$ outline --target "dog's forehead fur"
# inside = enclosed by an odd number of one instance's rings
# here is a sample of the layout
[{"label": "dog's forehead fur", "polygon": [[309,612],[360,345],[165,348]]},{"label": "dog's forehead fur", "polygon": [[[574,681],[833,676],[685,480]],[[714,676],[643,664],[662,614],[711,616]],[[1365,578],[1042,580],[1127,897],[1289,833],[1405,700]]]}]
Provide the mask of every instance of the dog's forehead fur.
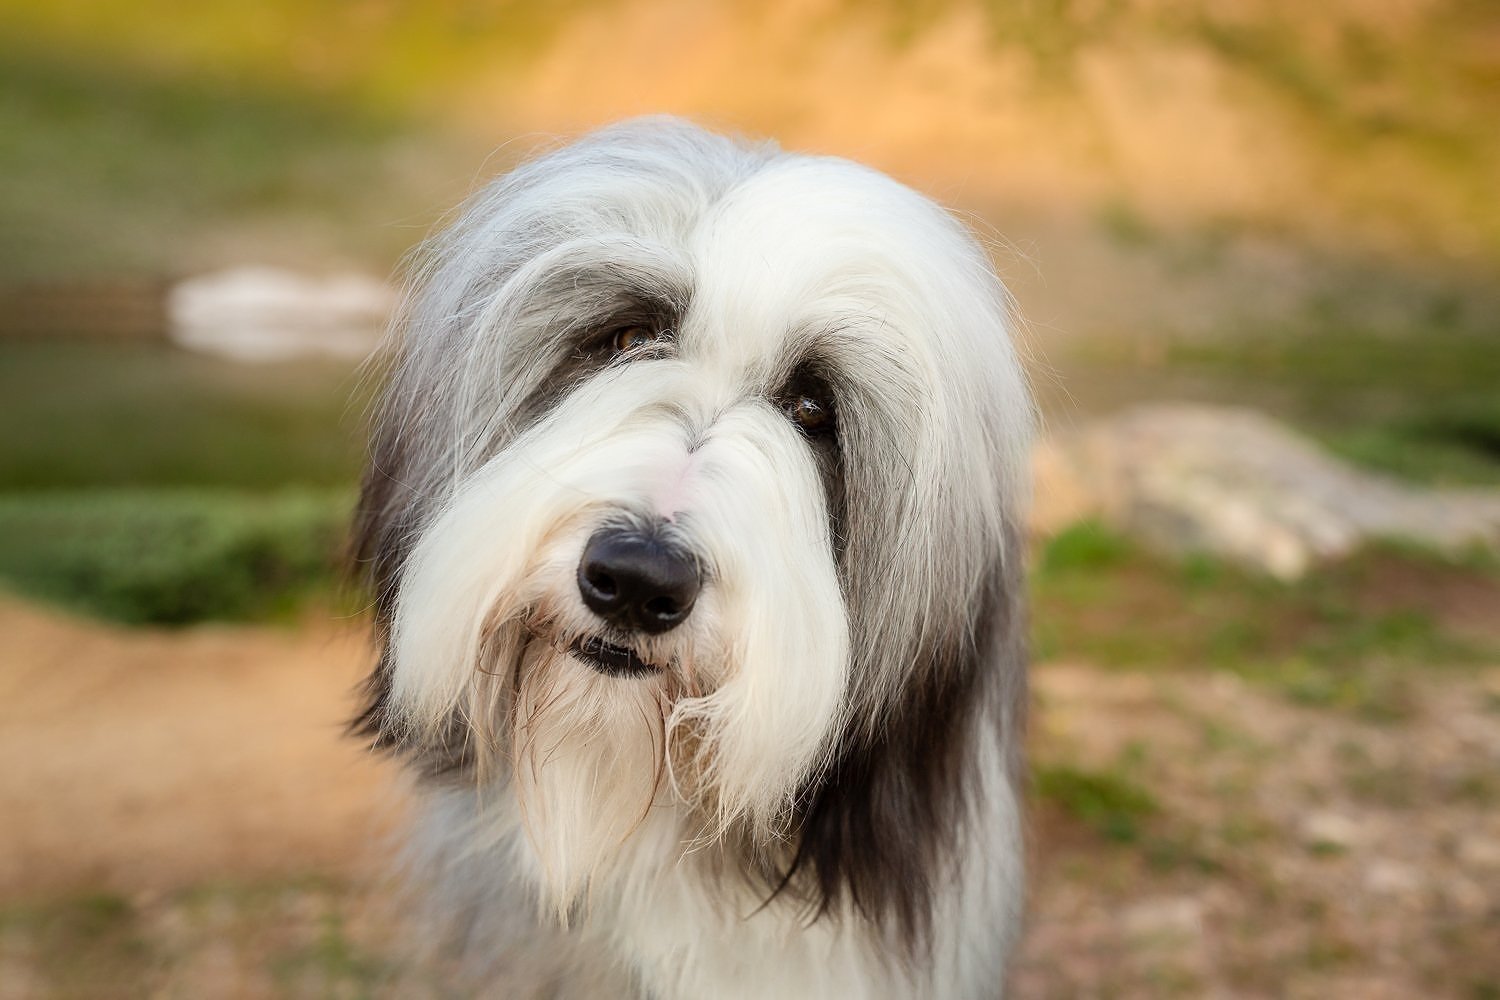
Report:
[{"label": "dog's forehead fur", "polygon": [[[1000,431],[1020,441],[1030,432],[1016,417],[1029,411],[1007,330],[1008,304],[982,250],[950,216],[926,199],[881,174],[844,160],[783,154],[767,147],[746,147],[677,123],[645,122],[616,127],[522,167],[479,196],[432,256],[437,265],[418,274],[424,293],[407,332],[417,356],[450,365],[456,353],[469,365],[488,365],[516,393],[552,372],[533,357],[569,345],[569,323],[639,303],[665,312],[680,338],[682,356],[726,374],[771,379],[810,350],[822,349],[828,361],[859,368],[861,379],[918,381],[891,390],[961,398],[966,420],[1010,424]],[[467,397],[476,409],[494,412],[495,399]]]}]

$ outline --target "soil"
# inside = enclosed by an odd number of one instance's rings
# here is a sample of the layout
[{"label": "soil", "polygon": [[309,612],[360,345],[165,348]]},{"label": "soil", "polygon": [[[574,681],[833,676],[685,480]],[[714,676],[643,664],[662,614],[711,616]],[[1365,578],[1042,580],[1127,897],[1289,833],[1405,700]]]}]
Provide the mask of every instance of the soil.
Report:
[{"label": "soil", "polygon": [[[1099,823],[1086,804],[1055,796],[1033,806],[1031,916],[1011,995],[1022,997],[1486,997],[1500,975],[1500,668],[1441,670],[1417,679],[1413,713],[1393,723],[1295,704],[1278,692],[1216,672],[1129,671],[1059,661],[1036,666],[1032,764],[1037,771],[1065,766],[1144,790],[1151,804],[1124,833]],[[206,627],[177,631],[122,630],[0,601],[0,818],[0,997],[453,995],[390,959],[390,925],[370,903],[383,892],[372,873],[398,802],[391,769],[340,734],[368,654],[358,625],[323,621],[292,629]]]},{"label": "soil", "polygon": [[316,871],[349,872],[360,863],[386,809],[381,765],[340,734],[353,705],[353,687],[369,662],[360,628],[324,622],[299,631],[212,626],[175,631],[131,630],[73,619],[7,599],[0,606],[0,814],[0,897],[14,900],[73,890],[120,892],[165,891],[209,879]]}]

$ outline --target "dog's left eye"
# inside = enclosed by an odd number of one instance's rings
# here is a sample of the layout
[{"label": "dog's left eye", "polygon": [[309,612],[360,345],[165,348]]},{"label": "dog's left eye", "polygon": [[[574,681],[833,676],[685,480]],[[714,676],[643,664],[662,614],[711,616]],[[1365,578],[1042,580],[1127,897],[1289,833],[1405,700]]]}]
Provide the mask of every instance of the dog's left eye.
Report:
[{"label": "dog's left eye", "polygon": [[833,428],[834,417],[832,405],[827,399],[809,395],[797,395],[785,403],[785,411],[790,419],[807,434],[816,437],[830,432]]},{"label": "dog's left eye", "polygon": [[610,349],[614,354],[622,354],[666,340],[666,332],[643,325],[633,325],[619,328],[611,333],[607,342]]},{"label": "dog's left eye", "polygon": [[832,392],[824,379],[814,372],[804,369],[794,374],[776,397],[778,404],[787,417],[807,436],[814,439],[830,438],[836,433],[837,416]]}]

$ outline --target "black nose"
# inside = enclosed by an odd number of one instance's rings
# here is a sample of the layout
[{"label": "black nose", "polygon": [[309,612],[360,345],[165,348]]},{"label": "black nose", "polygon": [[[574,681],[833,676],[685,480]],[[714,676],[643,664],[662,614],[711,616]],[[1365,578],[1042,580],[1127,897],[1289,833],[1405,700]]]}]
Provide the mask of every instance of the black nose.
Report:
[{"label": "black nose", "polygon": [[577,583],[584,602],[590,609],[614,625],[654,634],[673,629],[689,615],[701,586],[699,569],[692,557],[645,534],[625,529],[605,528],[596,533],[587,543],[577,572]]}]

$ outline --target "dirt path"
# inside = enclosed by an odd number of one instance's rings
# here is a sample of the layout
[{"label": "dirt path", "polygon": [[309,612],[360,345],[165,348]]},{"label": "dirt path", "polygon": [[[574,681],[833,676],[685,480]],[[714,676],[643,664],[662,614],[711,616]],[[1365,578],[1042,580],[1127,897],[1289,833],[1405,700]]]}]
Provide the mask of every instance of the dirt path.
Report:
[{"label": "dirt path", "polygon": [[5,598],[0,605],[0,895],[12,899],[83,888],[126,893],[169,889],[206,880],[316,871],[344,873],[361,863],[382,814],[383,768],[340,735],[341,722],[350,712],[352,689],[369,656],[358,628],[325,624],[306,632],[211,626],[171,632],[122,629],[66,617]]},{"label": "dirt path", "polygon": [[[1032,762],[1040,793],[1032,811],[1032,897],[1016,997],[1493,997],[1500,978],[1500,668],[1426,671],[1413,675],[1409,714],[1394,720],[1296,704],[1285,691],[1220,672],[1105,669],[1078,662],[1036,667]],[[214,626],[177,632],[120,630],[0,600],[0,997],[316,997],[446,995],[441,987],[414,989],[429,973],[395,963],[390,921],[372,915],[382,897],[360,888],[394,805],[388,770],[338,733],[367,654],[357,629],[320,625],[299,632]]]}]

